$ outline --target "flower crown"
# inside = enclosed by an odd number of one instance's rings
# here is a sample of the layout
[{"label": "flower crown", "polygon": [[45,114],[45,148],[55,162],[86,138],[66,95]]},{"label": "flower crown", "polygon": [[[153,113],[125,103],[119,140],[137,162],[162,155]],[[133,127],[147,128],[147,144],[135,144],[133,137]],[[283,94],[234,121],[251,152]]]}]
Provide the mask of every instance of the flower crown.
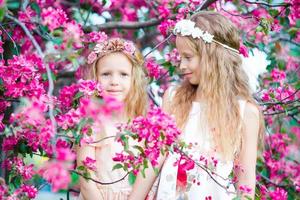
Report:
[{"label": "flower crown", "polygon": [[205,32],[199,28],[197,27],[195,27],[195,22],[194,22],[190,20],[184,19],[177,22],[173,31],[173,32],[176,36],[178,33],[183,36],[192,36],[195,40],[196,38],[200,39],[201,38],[205,43],[209,43],[214,42],[224,47],[225,48],[230,50],[236,53],[239,53],[239,51],[214,39],[213,40],[214,35],[211,34],[206,31]]},{"label": "flower crown", "polygon": [[96,44],[93,50],[88,56],[88,64],[92,64],[93,63],[99,58],[109,53],[116,52],[124,52],[131,55],[134,55],[136,49],[135,48],[134,44],[131,42],[123,40],[123,39],[116,38],[107,41]]}]

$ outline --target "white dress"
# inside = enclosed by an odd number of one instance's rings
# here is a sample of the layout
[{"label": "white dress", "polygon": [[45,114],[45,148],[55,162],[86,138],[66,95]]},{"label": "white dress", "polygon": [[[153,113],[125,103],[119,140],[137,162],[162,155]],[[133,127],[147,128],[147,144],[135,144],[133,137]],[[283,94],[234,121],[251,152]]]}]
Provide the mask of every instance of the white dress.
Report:
[{"label": "white dress", "polygon": [[[198,163],[205,165],[210,169],[214,170],[215,174],[211,174],[216,181],[213,180],[204,170],[189,159],[184,159],[177,153],[169,153],[169,154],[164,163],[162,168],[156,195],[156,200],[179,200],[183,199],[194,200],[216,200],[221,199],[223,200],[232,199],[236,196],[234,186],[228,178],[233,170],[233,161],[222,162],[220,159],[216,166],[215,166],[213,161],[219,157],[213,148],[208,128],[203,125],[205,123],[199,123],[202,104],[198,102],[193,102],[191,110],[181,139],[183,139],[189,146],[187,153],[189,156],[199,161]],[[246,101],[243,100],[239,100],[241,115],[242,117]],[[225,188],[218,185],[218,183],[225,187]],[[201,130],[200,133],[196,130]]]}]

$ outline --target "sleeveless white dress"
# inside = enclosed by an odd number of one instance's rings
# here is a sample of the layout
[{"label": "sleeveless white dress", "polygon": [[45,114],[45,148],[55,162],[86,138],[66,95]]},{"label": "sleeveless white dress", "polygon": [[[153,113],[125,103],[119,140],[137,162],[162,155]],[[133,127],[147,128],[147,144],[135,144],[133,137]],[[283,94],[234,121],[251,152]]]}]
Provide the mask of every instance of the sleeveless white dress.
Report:
[{"label": "sleeveless white dress", "polygon": [[[205,123],[199,123],[201,109],[204,105],[198,102],[193,102],[192,107],[181,139],[190,146],[187,151],[188,156],[198,161],[198,163],[202,164],[215,172],[215,174],[211,173],[212,176],[216,181],[211,178],[207,172],[190,160],[182,157],[177,153],[172,153],[170,152],[162,167],[156,195],[156,200],[220,200],[218,199],[227,200],[235,198],[235,188],[229,177],[233,169],[233,161],[229,161],[225,162],[220,160],[218,155],[212,147],[211,137],[209,133],[208,128],[203,125]],[[243,100],[239,100],[241,117],[243,114],[246,101]],[[217,158],[219,163],[213,163]],[[218,183],[225,187],[226,188],[221,187]]]}]

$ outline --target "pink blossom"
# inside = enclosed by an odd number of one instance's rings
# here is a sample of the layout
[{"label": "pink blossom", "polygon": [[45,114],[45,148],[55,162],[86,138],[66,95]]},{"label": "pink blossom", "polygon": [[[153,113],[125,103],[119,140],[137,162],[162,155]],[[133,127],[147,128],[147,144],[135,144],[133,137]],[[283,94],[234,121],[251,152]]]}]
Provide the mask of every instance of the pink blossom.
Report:
[{"label": "pink blossom", "polygon": [[3,197],[7,195],[8,189],[6,185],[4,184],[0,184],[0,200],[5,199]]},{"label": "pink blossom", "polygon": [[157,64],[154,60],[155,59],[148,59],[146,62],[146,67],[148,72],[148,76],[155,79],[158,79],[161,74],[162,70],[162,67]]},{"label": "pink blossom", "polygon": [[103,90],[100,84],[95,81],[91,80],[85,80],[81,79],[78,81],[79,91],[83,93],[85,94],[83,95],[87,95],[90,96],[94,94],[97,96],[102,96],[102,92]]},{"label": "pink blossom", "polygon": [[245,57],[249,57],[249,55],[247,47],[244,45],[243,44],[241,41],[239,52],[241,53],[239,54],[241,54]]},{"label": "pink blossom", "polygon": [[270,198],[273,200],[286,200],[287,198],[287,193],[284,189],[280,188],[276,188],[276,190],[269,193]]},{"label": "pink blossom", "polygon": [[75,21],[73,21],[65,23],[65,28],[63,34],[64,41],[63,45],[65,45],[69,42],[72,42],[72,46],[76,49],[84,47],[83,46],[82,42],[84,39],[82,38],[84,35],[81,25]]},{"label": "pink blossom", "polygon": [[98,32],[92,31],[94,32],[91,32],[86,35],[86,40],[85,38],[84,42],[91,43],[100,43],[105,41],[109,38],[108,37],[105,32]]},{"label": "pink blossom", "polygon": [[70,147],[70,145],[67,141],[60,138],[58,140],[57,138],[56,144],[56,148],[66,148]]},{"label": "pink blossom", "polygon": [[56,148],[56,156],[57,160],[62,161],[72,161],[70,162],[74,161],[76,156],[74,152],[72,152],[70,148],[65,148],[59,147],[61,148]]},{"label": "pink blossom", "polygon": [[241,185],[240,184],[239,189],[244,195],[246,194],[250,194],[252,190],[251,188],[245,185]]},{"label": "pink blossom", "polygon": [[173,66],[178,66],[180,62],[180,56],[178,51],[175,47],[171,52],[167,53],[165,56],[166,61],[170,62]]},{"label": "pink blossom", "polygon": [[163,4],[163,5],[158,6],[158,11],[161,18],[166,18],[170,15],[170,11],[168,7],[167,9],[167,4]]},{"label": "pink blossom", "polygon": [[47,9],[45,8],[42,9],[41,15],[43,22],[42,20],[43,25],[47,25],[51,32],[57,28],[61,27],[62,26],[67,22],[68,18],[66,14],[63,10],[59,9],[55,9],[52,7],[48,7]]},{"label": "pink blossom", "polygon": [[81,114],[78,110],[72,109],[67,112],[67,113],[57,116],[57,122],[60,127],[64,130],[66,130],[70,128],[74,128],[80,122],[81,118],[80,114]]},{"label": "pink blossom", "polygon": [[128,7],[124,7],[126,8],[121,8],[122,16],[122,21],[136,21],[137,19],[137,13],[135,9],[131,7],[132,8]]},{"label": "pink blossom", "polygon": [[87,156],[85,160],[83,161],[82,161],[84,166],[93,171],[96,171],[96,165],[95,167],[96,162],[97,161]]},{"label": "pink blossom", "polygon": [[171,28],[175,25],[175,21],[174,21],[170,19],[166,19],[168,20],[164,20],[163,23],[162,21],[158,27],[159,32],[164,36],[166,36]]},{"label": "pink blossom", "polygon": [[[126,163],[129,170],[139,169],[139,167],[143,162],[146,158],[153,166],[157,166],[157,160],[159,156],[161,151],[166,151],[171,144],[175,141],[180,133],[181,132],[177,129],[173,118],[164,113],[160,108],[154,107],[149,110],[148,114],[144,117],[140,116],[135,118],[129,124],[125,124],[118,126],[121,136],[123,132],[129,132],[133,133],[136,141],[140,143],[147,144],[143,154],[135,155],[129,152],[125,151],[121,153],[117,153],[113,159],[114,161],[122,163]],[[124,139],[121,137],[117,140],[125,146]]]},{"label": "pink blossom", "polygon": [[56,192],[61,189],[67,189],[68,185],[69,184],[71,180],[70,175],[68,171],[62,162],[52,162],[50,163],[49,163],[40,169],[39,173],[45,180],[51,184],[53,193],[54,192]]},{"label": "pink blossom", "polygon": [[27,55],[13,56],[13,58],[8,61],[8,65],[0,68],[0,78],[2,78],[4,87],[6,88],[5,95],[10,97],[17,98],[22,96],[34,97],[32,96],[39,97],[41,94],[46,93],[44,82],[41,74],[45,72],[45,68],[41,59],[36,54]]},{"label": "pink blossom", "polygon": [[273,81],[282,83],[286,77],[286,75],[284,71],[280,71],[279,69],[275,68],[271,71],[271,76],[273,80]]},{"label": "pink blossom", "polygon": [[29,6],[24,10],[26,11],[19,11],[18,14],[19,14],[18,19],[22,22],[26,23],[26,27],[30,30],[32,30],[36,28],[36,26],[33,22],[32,24],[32,18],[33,18],[37,15],[35,11]]},{"label": "pink blossom", "polygon": [[[5,0],[0,0],[0,8],[2,8],[5,4]],[[0,196],[1,196],[1,195],[0,194]]]},{"label": "pink blossom", "polygon": [[26,184],[22,185],[21,186],[18,190],[20,190],[23,194],[27,194],[25,195],[30,199],[34,199],[36,196],[38,192],[38,190],[32,185],[24,185]]},{"label": "pink blossom", "polygon": [[0,40],[0,53],[1,55],[4,51],[3,46],[2,48],[3,44],[2,40]]},{"label": "pink blossom", "polygon": [[75,95],[78,91],[78,84],[73,84],[69,86],[65,86],[59,90],[59,95],[58,99],[60,104],[60,108],[65,110],[70,109],[71,105],[72,107],[73,99]]},{"label": "pink blossom", "polygon": [[5,137],[2,144],[2,150],[5,151],[9,151],[14,149],[16,144],[18,143],[18,138],[14,136],[7,136],[9,137]]},{"label": "pink blossom", "polygon": [[0,114],[0,132],[4,130],[5,126],[2,121],[4,116],[4,114]]}]

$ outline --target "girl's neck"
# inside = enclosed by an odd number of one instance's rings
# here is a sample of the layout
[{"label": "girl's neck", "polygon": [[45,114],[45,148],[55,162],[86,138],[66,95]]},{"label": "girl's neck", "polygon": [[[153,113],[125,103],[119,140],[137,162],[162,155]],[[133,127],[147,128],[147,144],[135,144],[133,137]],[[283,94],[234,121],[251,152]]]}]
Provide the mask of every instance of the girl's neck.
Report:
[{"label": "girl's neck", "polygon": [[202,102],[204,99],[203,93],[202,93],[200,88],[199,85],[196,91],[196,94],[194,100],[194,101],[198,102]]},{"label": "girl's neck", "polygon": [[112,115],[111,120],[113,123],[127,123],[128,119],[127,114],[126,116],[125,112],[120,112],[122,113],[116,113]]}]

